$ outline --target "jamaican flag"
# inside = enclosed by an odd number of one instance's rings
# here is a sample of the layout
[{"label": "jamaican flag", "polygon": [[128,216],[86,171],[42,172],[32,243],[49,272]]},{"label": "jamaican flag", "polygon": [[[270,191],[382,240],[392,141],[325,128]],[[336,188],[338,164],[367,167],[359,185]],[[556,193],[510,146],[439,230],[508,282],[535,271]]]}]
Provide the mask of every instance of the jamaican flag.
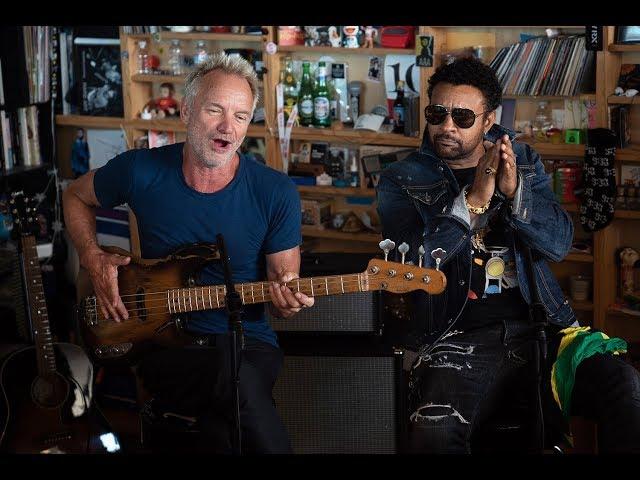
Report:
[{"label": "jamaican flag", "polygon": [[601,331],[589,331],[592,327],[570,327],[562,330],[558,334],[563,336],[560,343],[556,360],[552,366],[551,375],[551,385],[554,398],[566,419],[570,416],[571,399],[576,370],[581,361],[597,353],[626,353],[627,345],[625,341],[619,338],[610,338]]}]

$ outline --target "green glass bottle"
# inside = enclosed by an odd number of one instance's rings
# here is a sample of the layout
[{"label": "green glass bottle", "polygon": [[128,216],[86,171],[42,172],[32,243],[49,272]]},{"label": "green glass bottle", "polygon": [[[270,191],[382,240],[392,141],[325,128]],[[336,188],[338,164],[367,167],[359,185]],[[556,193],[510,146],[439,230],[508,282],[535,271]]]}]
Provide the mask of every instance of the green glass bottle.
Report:
[{"label": "green glass bottle", "polygon": [[298,97],[299,115],[301,126],[309,126],[313,124],[314,116],[314,86],[310,71],[310,64],[308,61],[304,61],[302,65],[302,75],[300,89]]},{"label": "green glass bottle", "polygon": [[316,87],[314,91],[314,107],[313,122],[314,126],[326,128],[331,126],[330,105],[330,98],[331,100],[326,78],[327,74],[325,62],[319,62],[318,67],[318,79]]},{"label": "green glass bottle", "polygon": [[285,118],[285,122],[287,121],[293,108],[297,101],[298,93],[297,83],[294,76],[293,67],[293,62],[291,57],[286,57],[285,62],[285,69],[283,85],[283,107]]}]

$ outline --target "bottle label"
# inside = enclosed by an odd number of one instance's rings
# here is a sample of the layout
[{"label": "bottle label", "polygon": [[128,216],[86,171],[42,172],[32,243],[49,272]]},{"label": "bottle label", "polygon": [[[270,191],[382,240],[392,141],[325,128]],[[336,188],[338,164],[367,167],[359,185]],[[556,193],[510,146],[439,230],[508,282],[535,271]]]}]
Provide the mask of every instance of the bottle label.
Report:
[{"label": "bottle label", "polygon": [[396,122],[398,123],[402,123],[404,120],[404,108],[399,106],[395,106],[397,107],[394,107],[394,113],[396,118]]},{"label": "bottle label", "polygon": [[330,106],[328,98],[324,97],[318,97],[314,99],[314,114],[315,118],[319,120],[323,120],[329,117],[330,110]]},{"label": "bottle label", "polygon": [[309,117],[313,116],[314,109],[314,105],[312,100],[310,99],[306,99],[301,102],[300,107],[300,111],[302,116]]}]

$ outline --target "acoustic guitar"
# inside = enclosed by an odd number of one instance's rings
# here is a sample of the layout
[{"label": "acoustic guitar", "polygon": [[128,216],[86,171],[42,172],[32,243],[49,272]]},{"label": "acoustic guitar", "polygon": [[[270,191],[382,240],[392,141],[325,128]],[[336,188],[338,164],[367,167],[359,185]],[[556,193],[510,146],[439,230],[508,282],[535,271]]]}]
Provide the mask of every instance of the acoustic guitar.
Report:
[{"label": "acoustic guitar", "polygon": [[[23,196],[22,192],[13,193],[10,202],[14,219],[14,230],[18,236],[22,270],[34,345],[28,345],[10,353],[0,367],[0,401],[4,401],[4,419],[0,433],[0,451],[4,453],[98,453],[116,450],[117,438],[104,423],[99,421],[90,404],[90,395],[93,379],[93,370],[89,358],[80,346],[68,343],[53,342],[44,294],[35,238],[31,233],[32,227],[38,228],[35,219],[35,202]],[[114,447],[106,447],[107,438],[102,435],[108,436]],[[83,371],[77,378],[71,373]]]}]

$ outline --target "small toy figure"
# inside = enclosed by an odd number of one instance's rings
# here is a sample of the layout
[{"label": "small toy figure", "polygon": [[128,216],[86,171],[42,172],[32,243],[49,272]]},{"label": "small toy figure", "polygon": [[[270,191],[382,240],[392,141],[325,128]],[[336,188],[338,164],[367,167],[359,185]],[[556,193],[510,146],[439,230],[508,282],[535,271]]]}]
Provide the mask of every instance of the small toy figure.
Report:
[{"label": "small toy figure", "polygon": [[373,48],[374,44],[374,40],[377,36],[378,32],[378,30],[372,26],[365,26],[364,29],[365,34],[365,38],[363,46],[363,48]]},{"label": "small toy figure", "polygon": [[341,40],[342,40],[339,32],[336,26],[329,26],[328,30],[329,36],[329,40],[332,47],[340,47],[341,45]]},{"label": "small toy figure", "polygon": [[144,107],[140,115],[142,119],[148,120],[155,119],[162,119],[168,116],[175,116],[179,115],[179,106],[177,101],[173,97],[175,89],[172,83],[162,83],[160,86],[160,98],[150,100]]},{"label": "small toy figure", "polygon": [[619,255],[620,259],[621,286],[622,294],[623,296],[633,294],[638,286],[635,285],[634,280],[634,267],[640,264],[640,254],[634,249],[627,247],[621,250]]},{"label": "small toy figure", "polygon": [[162,83],[160,86],[160,93],[161,97],[156,100],[156,105],[159,111],[163,111],[166,115],[171,116],[175,116],[179,114],[178,109],[178,103],[173,97],[175,89],[172,83]]},{"label": "small toy figure", "polygon": [[72,171],[74,175],[74,179],[88,172],[89,168],[89,161],[90,155],[87,141],[84,137],[85,132],[83,128],[78,128],[76,134],[76,139],[73,144],[72,149],[72,156],[71,161]]},{"label": "small toy figure", "polygon": [[344,26],[343,31],[345,36],[344,39],[344,44],[345,48],[359,48],[358,36],[359,30],[360,32],[359,26]]}]

